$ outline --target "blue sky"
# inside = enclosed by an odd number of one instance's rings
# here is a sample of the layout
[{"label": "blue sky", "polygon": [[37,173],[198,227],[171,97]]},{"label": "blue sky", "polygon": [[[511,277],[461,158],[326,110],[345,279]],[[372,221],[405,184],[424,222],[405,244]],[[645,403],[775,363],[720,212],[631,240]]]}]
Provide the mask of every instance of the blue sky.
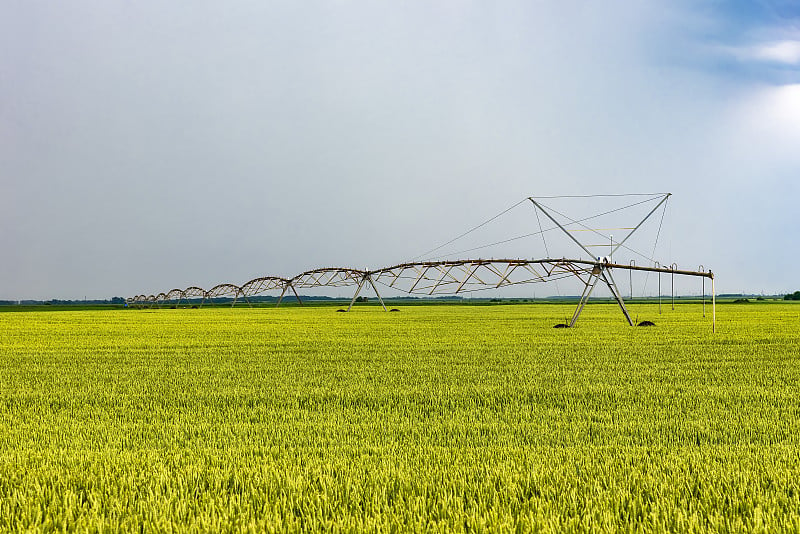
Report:
[{"label": "blue sky", "polygon": [[[692,268],[701,263],[718,273],[718,290],[774,293],[798,290],[796,277],[787,267],[798,263],[796,199],[800,193],[800,8],[789,2],[590,1],[481,3],[465,2],[348,3],[344,2],[142,2],[123,4],[79,0],[67,3],[7,0],[0,26],[0,242],[0,299],[106,297],[246,280],[261,275],[289,276],[319,266],[379,267],[414,257],[530,195],[672,191],[659,258]],[[508,251],[525,257],[542,255],[533,248]],[[522,217],[508,233],[536,225]]]},{"label": "blue sky", "polygon": [[707,18],[712,21],[705,32],[698,32],[695,38],[710,49],[710,57],[698,63],[698,67],[708,66],[709,59],[716,60],[720,75],[728,75],[734,80],[748,80],[773,84],[788,84],[800,82],[798,59],[800,55],[800,23],[800,5],[796,2],[742,2],[709,3]]}]

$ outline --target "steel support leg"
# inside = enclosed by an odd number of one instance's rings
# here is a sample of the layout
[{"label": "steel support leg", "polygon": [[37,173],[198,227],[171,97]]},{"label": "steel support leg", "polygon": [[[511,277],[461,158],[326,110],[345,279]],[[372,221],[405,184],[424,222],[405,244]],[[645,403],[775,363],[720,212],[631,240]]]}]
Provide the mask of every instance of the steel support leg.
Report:
[{"label": "steel support leg", "polygon": [[365,281],[366,281],[366,278],[362,278],[361,282],[360,282],[354,295],[351,300],[350,304],[347,309],[348,313],[350,311],[363,286]]},{"label": "steel support leg", "polygon": [[301,299],[295,289],[293,285],[290,285],[291,288],[300,306],[303,306],[303,303]]},{"label": "steel support leg", "polygon": [[716,329],[716,309],[715,305],[716,301],[715,294],[715,284],[713,274],[711,278],[712,292],[712,333],[715,333]]},{"label": "steel support leg", "polygon": [[385,311],[388,311],[370,275],[369,277],[368,275],[367,279],[375,292],[375,293],[378,298],[380,303]]},{"label": "steel support leg", "polygon": [[584,307],[595,287],[600,278],[600,274],[593,271],[591,276],[595,279],[587,282],[577,308],[576,309],[570,322],[569,326],[573,327],[580,315]]},{"label": "steel support leg", "polygon": [[279,307],[280,303],[281,303],[284,296],[289,286],[287,283],[286,285],[284,285],[283,289],[276,304],[276,307]]},{"label": "steel support leg", "polygon": [[621,295],[611,274],[610,269],[606,269],[601,273],[612,294],[620,307],[628,322],[630,326],[633,326],[633,322],[625,306],[624,301]]}]

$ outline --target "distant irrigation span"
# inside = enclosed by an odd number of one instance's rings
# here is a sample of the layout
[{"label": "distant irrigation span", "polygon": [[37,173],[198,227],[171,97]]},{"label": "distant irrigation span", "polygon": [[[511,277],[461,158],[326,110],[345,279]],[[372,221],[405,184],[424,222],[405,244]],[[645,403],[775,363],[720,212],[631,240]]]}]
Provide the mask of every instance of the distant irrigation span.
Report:
[{"label": "distant irrigation span", "polygon": [[[609,256],[594,258],[587,245],[576,238],[572,232],[588,231],[607,237],[582,223],[598,216],[588,217],[578,220],[567,218],[567,222],[560,221],[553,215],[562,213],[547,208],[533,197],[527,199],[542,213],[557,226],[545,230],[540,228],[538,235],[550,230],[560,230],[575,244],[594,259],[474,259],[413,261],[373,270],[365,270],[341,267],[330,267],[308,270],[290,278],[274,276],[257,277],[240,285],[228,283],[219,284],[207,290],[194,286],[151,295],[138,295],[125,301],[132,307],[148,307],[195,302],[199,299],[200,305],[221,298],[232,299],[232,307],[241,300],[251,305],[250,298],[270,291],[280,291],[277,306],[290,293],[302,304],[298,289],[354,287],[355,291],[347,309],[349,312],[364,288],[369,285],[385,311],[385,306],[379,290],[379,286],[411,295],[428,296],[457,295],[518,285],[551,282],[563,279],[577,279],[584,287],[574,313],[567,326],[573,327],[598,284],[607,287],[630,326],[634,324],[612,272],[640,271],[657,273],[659,277],[659,299],[661,274],[671,275],[674,307],[674,275],[706,278],[711,279],[712,327],[715,331],[715,301],[714,274],[709,270],[679,270],[675,264],[665,267],[651,259],[651,265],[637,266],[632,260],[629,264],[613,263],[613,252],[625,245],[626,241],[658,208],[665,206],[669,193],[650,198],[658,202],[637,225],[623,228],[630,231],[623,239],[611,244]],[[448,245],[487,223],[483,223],[444,244]],[[570,225],[580,225],[582,230],[569,230]],[[503,211],[486,222],[492,221],[504,213]],[[631,205],[641,204],[647,201],[640,201]],[[703,298],[705,310],[705,288]]]}]

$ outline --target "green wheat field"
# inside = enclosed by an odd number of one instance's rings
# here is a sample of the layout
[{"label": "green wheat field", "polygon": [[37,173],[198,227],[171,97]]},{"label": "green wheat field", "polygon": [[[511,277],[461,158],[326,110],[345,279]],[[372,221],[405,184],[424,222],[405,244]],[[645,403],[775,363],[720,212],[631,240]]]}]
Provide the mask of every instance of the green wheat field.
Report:
[{"label": "green wheat field", "polygon": [[615,305],[591,303],[574,329],[552,329],[573,311],[570,305],[540,304],[505,306],[403,306],[398,314],[368,304],[340,314],[332,307],[240,308],[6,312],[0,314],[0,531],[138,531],[331,532],[800,531],[800,306],[787,303],[718,304],[716,335],[699,304],[664,305],[633,304],[632,315],[655,321],[655,328],[629,328]]}]

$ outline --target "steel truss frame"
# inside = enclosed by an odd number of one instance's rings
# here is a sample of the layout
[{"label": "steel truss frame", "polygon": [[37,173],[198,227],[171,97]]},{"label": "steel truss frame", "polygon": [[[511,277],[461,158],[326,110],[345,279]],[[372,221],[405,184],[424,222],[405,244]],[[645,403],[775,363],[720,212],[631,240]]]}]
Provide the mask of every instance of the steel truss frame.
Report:
[{"label": "steel truss frame", "polygon": [[[367,284],[372,288],[384,310],[387,310],[376,284],[409,294],[430,296],[439,295],[453,295],[523,284],[540,283],[574,277],[583,284],[583,290],[568,326],[573,328],[598,284],[605,285],[620,308],[628,324],[634,325],[611,271],[642,271],[659,273],[659,287],[661,274],[692,276],[711,279],[712,305],[712,330],[716,329],[714,274],[709,270],[681,270],[674,264],[666,268],[656,262],[654,267],[612,263],[613,252],[620,248],[667,200],[670,194],[665,194],[653,209],[621,240],[615,243],[608,257],[590,261],[579,259],[473,259],[409,262],[374,270],[364,270],[340,267],[319,268],[303,272],[291,278],[268,276],[255,278],[239,286],[228,283],[219,284],[207,291],[195,286],[152,295],[140,295],[127,299],[128,305],[139,307],[153,307],[168,302],[202,298],[200,307],[207,301],[222,297],[233,298],[232,307],[241,297],[251,306],[249,298],[271,290],[281,290],[276,306],[280,305],[288,290],[292,291],[299,304],[303,303],[296,289],[327,287],[357,287],[346,311],[350,311],[360,293]],[[532,197],[528,197],[533,205],[547,217],[579,247],[593,259],[593,254],[543,206]]]},{"label": "steel truss frame", "polygon": [[526,284],[541,283],[572,277],[579,279],[584,288],[568,326],[574,326],[598,284],[603,284],[609,289],[629,325],[633,325],[623,297],[612,275],[613,271],[640,271],[709,278],[712,282],[713,329],[715,329],[715,307],[714,274],[710,271],[693,271],[674,268],[652,267],[611,263],[607,259],[596,261],[563,258],[559,259],[471,259],[405,263],[370,271],[344,268],[323,268],[307,271],[289,279],[271,276],[256,278],[240,286],[232,284],[220,284],[207,291],[195,286],[154,296],[139,295],[128,300],[129,305],[140,307],[158,305],[165,301],[171,301],[179,294],[178,301],[201,297],[205,301],[221,297],[233,297],[233,305],[242,297],[250,305],[249,297],[271,290],[281,289],[279,303],[290,288],[298,301],[303,304],[295,288],[340,287],[357,287],[347,309],[350,311],[361,291],[368,285],[372,288],[385,311],[386,307],[376,284],[409,294],[428,296],[457,295],[477,291]]}]

